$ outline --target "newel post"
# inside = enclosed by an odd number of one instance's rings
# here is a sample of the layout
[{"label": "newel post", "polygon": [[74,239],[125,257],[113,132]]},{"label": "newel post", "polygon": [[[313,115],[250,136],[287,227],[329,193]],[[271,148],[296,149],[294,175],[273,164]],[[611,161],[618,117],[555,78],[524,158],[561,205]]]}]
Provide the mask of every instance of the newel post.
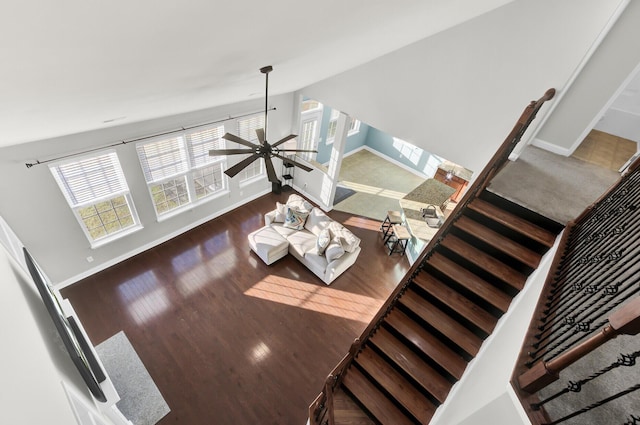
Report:
[{"label": "newel post", "polygon": [[538,362],[530,369],[518,377],[518,383],[521,389],[529,393],[536,392],[557,380],[561,371],[606,342],[620,335],[637,335],[640,331],[640,297],[636,297],[610,316],[608,325],[599,332],[580,344],[551,360],[546,362],[542,360]]}]

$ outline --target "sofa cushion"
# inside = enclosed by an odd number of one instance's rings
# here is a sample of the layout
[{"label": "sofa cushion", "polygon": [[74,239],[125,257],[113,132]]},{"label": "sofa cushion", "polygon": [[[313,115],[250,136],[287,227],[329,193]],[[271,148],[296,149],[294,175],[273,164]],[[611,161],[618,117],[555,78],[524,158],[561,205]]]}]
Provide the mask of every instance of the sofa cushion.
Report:
[{"label": "sofa cushion", "polygon": [[304,228],[305,222],[309,213],[304,211],[299,211],[289,207],[287,210],[285,218],[284,225],[286,227],[297,230],[301,230]]},{"label": "sofa cushion", "polygon": [[360,245],[360,239],[353,234],[350,230],[346,228],[341,224],[335,221],[330,223],[329,228],[331,232],[333,238],[337,238],[345,251],[350,253],[355,251],[355,249]]},{"label": "sofa cushion", "polygon": [[285,222],[286,215],[287,209],[286,205],[282,204],[283,203],[276,202],[276,206],[274,222],[283,223]]},{"label": "sofa cushion", "polygon": [[272,222],[271,227],[284,237],[287,238],[292,234],[297,232],[297,230],[285,227],[283,223],[273,223]]},{"label": "sofa cushion", "polygon": [[304,258],[307,253],[311,251],[316,252],[316,247],[317,237],[313,234],[307,231],[298,231],[291,234],[287,237],[289,244],[289,249],[295,251],[300,258]]},{"label": "sofa cushion", "polygon": [[304,264],[313,272],[317,275],[323,276],[326,270],[328,264],[327,259],[323,256],[319,255],[313,250],[308,252],[307,252],[304,258]]},{"label": "sofa cushion", "polygon": [[325,251],[325,255],[327,262],[333,261],[339,258],[345,254],[345,251],[342,246],[339,239],[334,237],[331,241],[327,247]]},{"label": "sofa cushion", "polygon": [[288,199],[286,203],[287,206],[297,211],[303,211],[310,212],[314,206],[299,195],[295,194],[291,194]]},{"label": "sofa cushion", "polygon": [[331,236],[328,227],[320,232],[317,238],[317,240],[316,247],[318,255],[323,255],[331,240]]},{"label": "sofa cushion", "polygon": [[325,214],[320,208],[314,207],[309,214],[305,223],[304,228],[310,231],[316,235],[320,235],[320,232],[328,227],[333,220]]}]

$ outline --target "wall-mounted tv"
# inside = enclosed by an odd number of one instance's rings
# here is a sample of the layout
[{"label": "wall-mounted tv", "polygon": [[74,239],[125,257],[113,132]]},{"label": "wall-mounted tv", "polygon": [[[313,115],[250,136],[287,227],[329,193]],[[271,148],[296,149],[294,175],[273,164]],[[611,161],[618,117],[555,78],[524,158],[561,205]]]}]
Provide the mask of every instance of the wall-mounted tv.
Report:
[{"label": "wall-mounted tv", "polygon": [[106,402],[106,397],[99,383],[105,380],[106,376],[94,355],[89,343],[80,329],[74,317],[65,314],[45,275],[41,270],[26,248],[23,248],[26,264],[36,286],[62,340],[67,351],[94,398],[101,402]]}]

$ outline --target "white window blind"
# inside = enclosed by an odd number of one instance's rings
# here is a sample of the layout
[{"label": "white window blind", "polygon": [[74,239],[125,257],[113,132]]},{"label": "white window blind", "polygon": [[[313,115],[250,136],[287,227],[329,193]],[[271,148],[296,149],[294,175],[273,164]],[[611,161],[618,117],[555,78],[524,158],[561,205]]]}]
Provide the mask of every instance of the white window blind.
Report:
[{"label": "white window blind", "polygon": [[[254,143],[258,143],[257,136],[255,130],[260,128],[264,128],[265,122],[264,115],[257,115],[255,116],[238,120],[237,126],[238,136]],[[241,176],[241,182],[252,179],[263,174],[263,159],[258,159],[243,170]]]},{"label": "white window blind", "polygon": [[52,172],[70,206],[75,207],[109,198],[129,191],[115,151],[106,154],[91,158],[51,167]]},{"label": "white window blind", "polygon": [[137,147],[138,154],[145,178],[148,183],[160,181],[185,173],[189,168],[183,137],[182,135],[171,138],[139,145]]},{"label": "white window blind", "polygon": [[188,144],[189,155],[191,160],[192,167],[198,168],[213,162],[224,160],[224,157],[214,157],[209,155],[209,150],[214,149],[224,149],[224,140],[221,138],[224,133],[224,126],[218,126],[211,128],[191,133],[186,135]]},{"label": "white window blind", "polygon": [[119,160],[115,151],[110,151],[91,157],[86,157],[79,160],[69,161],[51,166],[50,169],[64,196],[70,206],[88,239],[94,247],[113,240],[127,234],[132,230],[140,227],[139,222]]}]

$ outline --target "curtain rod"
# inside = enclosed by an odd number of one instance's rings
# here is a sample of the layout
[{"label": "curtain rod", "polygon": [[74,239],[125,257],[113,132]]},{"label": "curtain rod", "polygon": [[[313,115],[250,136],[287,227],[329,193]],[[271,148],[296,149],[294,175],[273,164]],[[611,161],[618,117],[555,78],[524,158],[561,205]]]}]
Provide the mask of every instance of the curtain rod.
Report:
[{"label": "curtain rod", "polygon": [[[119,142],[99,147],[78,152],[41,161],[37,160],[32,163],[25,163],[26,168],[30,168],[34,166],[56,161],[63,159],[112,147],[114,147],[144,140],[160,136],[171,134],[180,131],[184,131],[209,125],[223,122],[234,119],[241,118],[257,114],[264,111],[257,111],[234,116],[230,115],[226,118],[186,127],[182,127],[172,130],[128,140],[123,140]],[[273,107],[266,110],[277,110]]]}]

